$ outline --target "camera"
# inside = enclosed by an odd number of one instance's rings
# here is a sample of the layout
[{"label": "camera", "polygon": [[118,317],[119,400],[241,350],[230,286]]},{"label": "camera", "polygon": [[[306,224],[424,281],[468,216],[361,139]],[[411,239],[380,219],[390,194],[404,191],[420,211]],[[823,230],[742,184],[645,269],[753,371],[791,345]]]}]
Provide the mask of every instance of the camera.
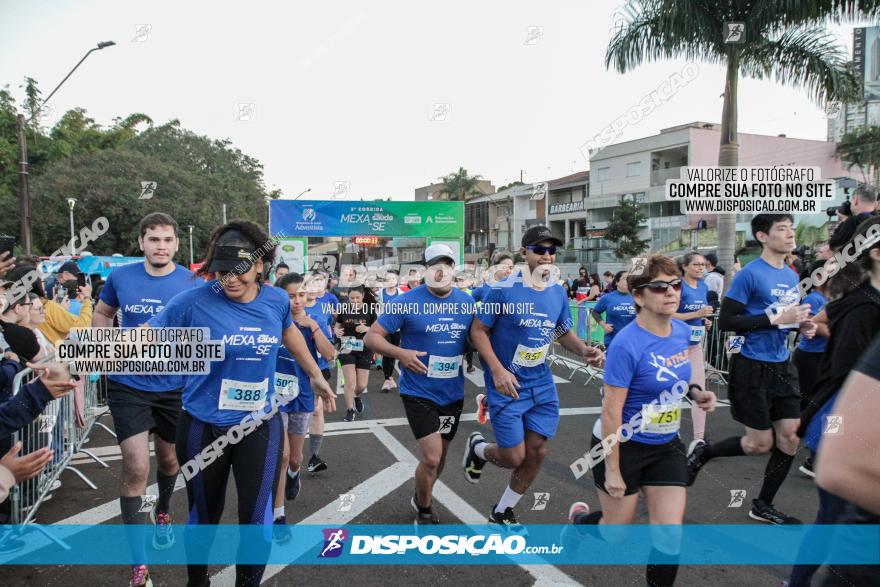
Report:
[{"label": "camera", "polygon": [[851,204],[850,200],[845,200],[840,206],[836,206],[830,207],[826,209],[826,213],[830,219],[837,215],[839,213],[846,215],[848,217],[852,216]]}]

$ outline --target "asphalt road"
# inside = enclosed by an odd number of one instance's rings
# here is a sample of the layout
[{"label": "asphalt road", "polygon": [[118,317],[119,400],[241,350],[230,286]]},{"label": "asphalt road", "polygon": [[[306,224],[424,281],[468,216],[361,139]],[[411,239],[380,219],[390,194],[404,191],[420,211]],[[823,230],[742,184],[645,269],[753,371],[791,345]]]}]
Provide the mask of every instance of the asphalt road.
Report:
[{"label": "asphalt road", "polygon": [[[397,392],[381,393],[382,373],[372,370],[365,412],[355,423],[342,422],[344,404],[330,417],[321,455],[330,468],[312,477],[305,473],[300,497],[285,507],[289,523],[411,524],[410,497],[413,493],[412,464],[418,449],[406,422]],[[644,585],[644,566],[549,566],[523,568],[518,566],[315,566],[268,567],[263,585],[331,585],[348,584],[413,585],[468,584],[517,586],[556,584],[575,584],[611,586]],[[600,402],[597,381],[585,386],[585,376],[579,372],[569,379],[569,370],[554,366],[563,415],[542,470],[530,492],[549,493],[549,501],[544,510],[533,510],[534,496],[526,494],[517,509],[519,520],[527,524],[564,524],[570,503],[581,499],[594,506],[599,502],[590,473],[576,481],[569,467],[587,448]],[[114,438],[96,426],[87,444],[111,465],[106,470],[83,455],[73,461],[99,488],[92,491],[70,471],[62,474],[63,485],[37,513],[38,523],[121,523],[117,499],[122,465]],[[749,524],[748,505],[759,489],[767,456],[716,460],[706,466],[695,486],[689,490],[685,524],[724,523]],[[466,482],[459,463],[468,434],[479,426],[491,440],[491,428],[481,426],[473,419],[464,419],[450,448],[449,462],[441,477],[443,488],[435,491],[435,509],[444,523],[482,523],[508,482],[508,472],[487,465],[479,486]],[[8,566],[0,569],[0,584],[10,586],[99,585],[128,585],[129,567],[61,566]],[[789,567],[722,566],[691,566],[680,568],[677,585],[776,585],[788,576]],[[802,452],[775,503],[787,513],[809,522],[815,515],[817,500],[813,482],[796,471]],[[742,432],[724,405],[709,417],[708,437],[719,439]],[[185,567],[151,567],[154,586],[186,585]],[[476,395],[483,388],[480,370],[467,378],[465,412],[473,415]],[[177,490],[172,501],[172,514],[179,523],[186,519],[186,491]],[[231,482],[222,523],[236,523],[236,492]],[[211,567],[212,585],[232,585],[229,568]],[[338,513],[339,495],[355,494],[351,511]],[[741,507],[730,507],[732,490],[746,490],[746,499]],[[690,411],[684,411],[682,435],[686,442],[691,439]],[[726,395],[723,387],[713,386],[721,399]],[[642,506],[639,522],[647,522]],[[110,417],[101,420],[112,427]]]}]

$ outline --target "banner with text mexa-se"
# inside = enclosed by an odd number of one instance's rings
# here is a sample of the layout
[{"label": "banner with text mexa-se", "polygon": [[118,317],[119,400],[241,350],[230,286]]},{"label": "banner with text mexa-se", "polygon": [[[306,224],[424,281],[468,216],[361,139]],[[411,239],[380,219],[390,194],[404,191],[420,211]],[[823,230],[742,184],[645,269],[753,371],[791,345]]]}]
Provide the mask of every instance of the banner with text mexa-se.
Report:
[{"label": "banner with text mexa-se", "polygon": [[298,236],[358,236],[362,235],[432,237],[462,237],[464,230],[464,202],[411,202],[389,201],[361,202],[317,201],[295,201],[273,200],[270,204],[270,230],[273,235]]}]

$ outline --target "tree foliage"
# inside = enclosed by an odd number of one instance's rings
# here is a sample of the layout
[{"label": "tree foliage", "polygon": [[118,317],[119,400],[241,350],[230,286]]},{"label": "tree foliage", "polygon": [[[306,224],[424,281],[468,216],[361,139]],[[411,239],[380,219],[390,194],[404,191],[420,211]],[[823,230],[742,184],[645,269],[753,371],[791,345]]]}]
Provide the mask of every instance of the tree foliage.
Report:
[{"label": "tree foliage", "polygon": [[[222,222],[222,204],[227,204],[227,217],[249,219],[264,225],[267,221],[267,198],[277,198],[280,191],[267,192],[263,182],[263,167],[258,161],[235,148],[228,139],[212,139],[184,129],[176,119],[157,127],[147,114],[137,113],[114,119],[111,127],[103,128],[82,108],[75,108],[63,114],[46,134],[37,124],[29,123],[28,138],[33,245],[35,254],[49,254],[63,244],[70,236],[69,215],[66,198],[77,198],[74,216],[76,231],[103,215],[109,219],[109,231],[88,247],[93,254],[139,254],[137,242],[139,220],[150,212],[161,211],[171,214],[181,227],[180,261],[188,258],[187,225],[194,224],[194,249],[198,257],[214,227]],[[0,91],[0,233],[19,234],[17,116],[18,110],[8,88]],[[140,199],[142,181],[156,181],[157,187],[152,199]]]},{"label": "tree foliage", "polygon": [[648,247],[650,239],[639,239],[640,225],[646,221],[647,217],[642,211],[639,205],[630,199],[622,199],[618,206],[614,210],[614,214],[605,232],[604,238],[615,245],[614,252],[618,259],[626,260],[644,253]]},{"label": "tree foliage", "polygon": [[465,168],[460,167],[458,171],[440,178],[443,184],[439,192],[442,194],[448,194],[451,199],[463,201],[469,196],[484,195],[478,184],[482,177],[479,175],[470,176]]},{"label": "tree foliage", "polygon": [[860,170],[863,180],[867,181],[867,175],[873,168],[875,184],[880,186],[880,126],[871,126],[857,129],[844,135],[838,144],[836,153],[839,158],[848,164],[849,168],[855,166]]}]

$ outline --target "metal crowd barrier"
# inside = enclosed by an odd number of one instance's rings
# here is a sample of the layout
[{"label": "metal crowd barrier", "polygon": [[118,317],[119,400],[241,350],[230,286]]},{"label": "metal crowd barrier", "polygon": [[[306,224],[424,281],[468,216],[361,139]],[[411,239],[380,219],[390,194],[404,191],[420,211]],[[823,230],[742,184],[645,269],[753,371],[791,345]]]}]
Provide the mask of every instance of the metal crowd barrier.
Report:
[{"label": "metal crowd barrier", "polygon": [[[601,344],[604,339],[604,331],[592,315],[592,310],[597,302],[587,302],[581,305],[571,301],[569,305],[572,321],[572,330],[582,339],[591,344]],[[582,357],[578,356],[564,348],[560,343],[554,341],[551,345],[549,352],[548,359],[553,366],[558,365],[571,371],[567,377],[571,380],[576,373],[582,373],[586,374],[585,386],[595,379],[603,380],[604,370],[592,366],[583,361]]]},{"label": "metal crowd barrier", "polygon": [[[85,474],[70,464],[72,458],[79,453],[84,453],[105,468],[110,467],[92,452],[83,448],[93,427],[97,425],[114,434],[97,420],[110,411],[103,402],[106,379],[94,374],[81,377],[76,389],[62,398],[50,402],[39,416],[31,423],[13,434],[9,446],[20,441],[22,445],[21,456],[45,447],[53,448],[54,454],[53,459],[40,475],[13,487],[8,501],[12,505],[9,514],[11,524],[25,524],[33,522],[37,511],[50,493],[63,471],[70,470],[92,489],[98,488]],[[13,385],[13,397],[20,392],[23,386],[36,380],[37,376],[30,368],[17,373]]]}]

